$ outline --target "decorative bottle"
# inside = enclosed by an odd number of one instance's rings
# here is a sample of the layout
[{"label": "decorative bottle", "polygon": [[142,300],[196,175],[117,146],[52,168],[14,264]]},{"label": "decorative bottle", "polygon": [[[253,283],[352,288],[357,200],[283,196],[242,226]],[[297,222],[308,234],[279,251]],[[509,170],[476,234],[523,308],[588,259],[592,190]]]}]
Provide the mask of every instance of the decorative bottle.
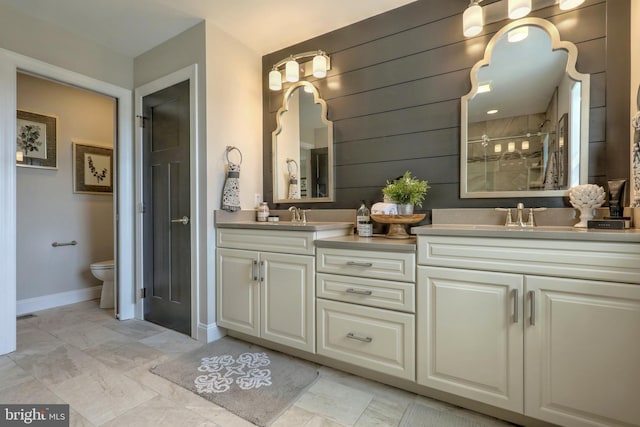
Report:
[{"label": "decorative bottle", "polygon": [[357,215],[356,219],[357,229],[358,234],[360,234],[361,223],[368,223],[370,220],[370,211],[366,205],[364,199],[363,201],[362,199],[360,208],[357,211]]},{"label": "decorative bottle", "polygon": [[269,208],[267,202],[263,202],[258,206],[256,214],[256,220],[259,222],[267,222],[269,215]]}]

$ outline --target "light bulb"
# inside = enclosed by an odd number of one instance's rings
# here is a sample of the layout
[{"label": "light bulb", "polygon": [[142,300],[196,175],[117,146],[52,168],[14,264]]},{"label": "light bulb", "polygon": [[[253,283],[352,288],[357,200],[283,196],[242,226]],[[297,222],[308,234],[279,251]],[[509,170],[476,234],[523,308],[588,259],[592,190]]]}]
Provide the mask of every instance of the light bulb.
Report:
[{"label": "light bulb", "polygon": [[515,150],[515,142],[509,142],[507,148],[509,153],[510,152],[514,152]]},{"label": "light bulb", "polygon": [[494,146],[494,152],[496,153],[500,153],[502,151],[502,147],[499,143]]},{"label": "light bulb", "polygon": [[559,4],[559,8],[562,10],[568,10],[574,8],[578,6],[584,2],[584,0],[560,0]]},{"label": "light bulb", "polygon": [[323,55],[319,53],[318,55],[314,56],[313,61],[313,76],[318,78],[322,78],[326,77],[327,73],[327,58]]},{"label": "light bulb", "polygon": [[297,82],[299,79],[299,64],[292,57],[290,60],[286,62],[285,69],[285,77],[288,82]]},{"label": "light bulb", "polygon": [[277,91],[282,89],[282,78],[281,74],[277,69],[273,69],[269,74],[269,88],[272,90]]},{"label": "light bulb", "polygon": [[523,141],[522,141],[521,145],[521,149],[524,150],[528,150],[529,148],[529,141],[527,140]]},{"label": "light bulb", "polygon": [[16,161],[20,162],[24,161],[24,155],[23,151],[16,151]]},{"label": "light bulb", "polygon": [[508,15],[510,19],[518,19],[523,17],[529,14],[531,10],[531,0],[508,0]]},{"label": "light bulb", "polygon": [[483,16],[483,11],[480,5],[475,1],[463,12],[463,33],[465,37],[472,37],[478,34],[482,31],[484,19]]}]

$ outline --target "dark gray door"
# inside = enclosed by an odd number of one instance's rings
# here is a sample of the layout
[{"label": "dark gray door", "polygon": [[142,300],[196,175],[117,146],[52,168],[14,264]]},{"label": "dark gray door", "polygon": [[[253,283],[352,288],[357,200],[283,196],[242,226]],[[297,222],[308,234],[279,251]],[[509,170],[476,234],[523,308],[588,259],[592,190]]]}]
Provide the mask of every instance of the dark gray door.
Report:
[{"label": "dark gray door", "polygon": [[143,241],[144,259],[144,316],[146,320],[191,335],[191,322],[190,227],[190,116],[189,81],[185,81],[147,96],[143,98],[144,189]]}]

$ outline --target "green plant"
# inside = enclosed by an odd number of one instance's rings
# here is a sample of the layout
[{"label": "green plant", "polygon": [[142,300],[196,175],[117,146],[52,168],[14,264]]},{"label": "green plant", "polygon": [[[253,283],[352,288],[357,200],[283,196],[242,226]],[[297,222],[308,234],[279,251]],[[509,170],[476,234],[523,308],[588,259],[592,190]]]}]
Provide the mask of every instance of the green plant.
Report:
[{"label": "green plant", "polygon": [[429,188],[428,181],[422,181],[417,178],[412,176],[410,171],[406,171],[404,175],[393,181],[387,180],[386,185],[382,190],[385,197],[398,204],[409,204],[422,207],[422,203]]}]

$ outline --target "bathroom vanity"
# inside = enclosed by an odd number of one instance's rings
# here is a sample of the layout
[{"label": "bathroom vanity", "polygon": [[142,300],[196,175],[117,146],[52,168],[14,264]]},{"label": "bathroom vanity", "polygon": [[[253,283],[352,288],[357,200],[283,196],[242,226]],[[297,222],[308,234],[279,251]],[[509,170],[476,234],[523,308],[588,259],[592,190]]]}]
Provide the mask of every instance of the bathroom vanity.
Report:
[{"label": "bathroom vanity", "polygon": [[229,329],[229,333],[288,353],[526,425],[552,423],[569,426],[640,425],[640,407],[636,403],[640,387],[640,230],[612,231],[579,230],[569,227],[508,228],[497,225],[467,225],[449,224],[414,227],[412,239],[361,238],[352,234],[352,223],[284,223],[273,225],[247,222],[217,222],[217,298],[218,324]]}]

